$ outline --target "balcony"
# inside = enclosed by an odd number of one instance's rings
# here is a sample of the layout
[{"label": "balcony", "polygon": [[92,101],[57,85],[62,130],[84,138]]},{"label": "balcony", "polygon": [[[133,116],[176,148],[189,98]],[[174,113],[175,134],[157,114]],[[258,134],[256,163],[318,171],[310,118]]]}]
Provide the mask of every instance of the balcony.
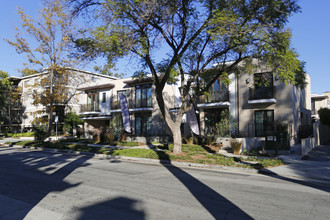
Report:
[{"label": "balcony", "polygon": [[215,107],[224,106],[228,106],[230,105],[229,100],[229,91],[227,90],[223,91],[215,91],[211,93],[208,95],[204,95],[199,98],[198,102],[197,107]]},{"label": "balcony", "polygon": [[227,90],[225,91],[217,91],[213,92],[209,95],[205,95],[200,97],[199,99],[199,103],[207,103],[224,102],[228,102],[229,100],[229,91]]},{"label": "balcony", "polygon": [[269,104],[276,103],[276,87],[274,86],[266,87],[262,86],[264,87],[254,88],[249,88],[249,98],[248,103],[251,104]]},{"label": "balcony", "polygon": [[[149,103],[143,101],[138,104],[134,101],[131,99],[129,98],[127,99],[129,111],[143,111],[148,110],[146,111],[152,110],[152,104],[151,106],[146,105]],[[120,103],[118,100],[115,100],[111,102],[111,112],[121,112],[121,108]]]},{"label": "balcony", "polygon": [[100,113],[99,103],[95,103],[93,104],[84,104],[80,106],[80,112],[81,114],[92,115],[99,115]]}]

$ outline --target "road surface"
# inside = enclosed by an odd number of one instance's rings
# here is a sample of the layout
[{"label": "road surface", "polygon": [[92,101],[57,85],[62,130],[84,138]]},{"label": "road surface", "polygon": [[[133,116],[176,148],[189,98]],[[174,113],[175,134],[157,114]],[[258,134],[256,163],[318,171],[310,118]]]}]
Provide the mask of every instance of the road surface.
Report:
[{"label": "road surface", "polygon": [[283,177],[234,172],[224,172],[215,170],[188,168],[114,160],[93,158],[86,156],[44,152],[40,150],[19,149],[0,147],[0,220],[31,219],[35,220],[72,219],[329,219],[330,213],[330,182],[313,183]]}]

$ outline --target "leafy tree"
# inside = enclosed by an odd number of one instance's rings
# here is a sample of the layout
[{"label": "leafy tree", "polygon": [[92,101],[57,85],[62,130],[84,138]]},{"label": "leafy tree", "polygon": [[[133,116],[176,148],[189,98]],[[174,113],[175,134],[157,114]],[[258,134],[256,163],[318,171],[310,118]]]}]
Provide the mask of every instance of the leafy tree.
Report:
[{"label": "leafy tree", "polygon": [[5,107],[5,105],[8,99],[8,94],[11,88],[12,82],[10,82],[8,73],[0,70],[0,109],[6,108]]},{"label": "leafy tree", "polygon": [[318,110],[318,113],[320,118],[320,122],[325,125],[330,126],[330,109],[328,108],[322,108]]},{"label": "leafy tree", "polygon": [[77,116],[77,114],[73,112],[70,112],[65,115],[64,124],[65,122],[64,126],[66,129],[66,130],[70,131],[70,134],[73,135],[73,130],[74,126],[77,126],[83,124],[84,120],[80,119],[78,114]]},{"label": "leafy tree", "polygon": [[0,110],[1,114],[0,115],[0,119],[1,123],[5,123],[10,125],[11,129],[11,132],[13,132],[13,121],[17,123],[19,123],[21,118],[21,112],[16,112],[16,114],[12,114],[12,108],[13,106],[17,107],[16,110],[21,108],[19,108],[21,104],[20,102],[21,94],[20,88],[16,88],[11,80],[7,72],[0,71]]},{"label": "leafy tree", "polygon": [[[18,12],[22,22],[21,29],[16,28],[17,32],[14,40],[5,39],[7,42],[14,47],[19,54],[25,54],[28,62],[23,64],[25,67],[22,71],[23,75],[28,75],[43,71],[46,71],[46,74],[40,74],[40,79],[30,88],[32,95],[34,105],[42,105],[46,107],[46,111],[48,115],[48,132],[51,133],[53,119],[52,114],[56,107],[56,104],[66,104],[72,96],[68,95],[67,81],[72,72],[67,69],[67,67],[74,67],[78,60],[69,56],[73,45],[70,38],[75,34],[75,27],[73,23],[72,17],[64,5],[61,0],[45,0],[43,9],[39,11],[40,17],[35,19],[25,14],[22,8],[18,7]],[[42,113],[40,110],[35,115]],[[41,91],[40,86],[43,88]]]},{"label": "leafy tree", "polygon": [[[89,36],[75,41],[81,52],[92,58],[100,56],[106,57],[110,65],[119,58],[134,54],[141,59],[142,69],[147,69],[152,75],[157,101],[162,114],[173,135],[174,143],[174,153],[181,153],[181,137],[180,126],[184,113],[188,111],[197,97],[208,91],[210,87],[219,77],[228,78],[228,73],[253,70],[259,63],[263,63],[284,82],[296,84],[295,76],[300,64],[296,54],[290,46],[291,33],[283,28],[289,16],[300,10],[295,0],[256,0],[252,1],[244,0],[207,0],[203,1],[195,0],[115,0],[103,1],[95,0],[68,0],[75,5],[75,13],[92,11],[91,15],[101,19],[100,26],[91,28]],[[181,79],[180,89],[182,105],[176,115],[171,115],[163,97],[163,90],[166,83],[172,80],[175,75]],[[212,69],[211,76],[206,83],[199,83],[214,62],[219,64]],[[160,48],[166,48],[168,52],[163,54],[162,62],[157,62],[156,55]],[[193,96],[188,99],[189,93],[194,90]],[[188,72],[190,77],[184,78]],[[257,58],[259,62],[252,62]],[[161,71],[161,75],[157,74]]]}]

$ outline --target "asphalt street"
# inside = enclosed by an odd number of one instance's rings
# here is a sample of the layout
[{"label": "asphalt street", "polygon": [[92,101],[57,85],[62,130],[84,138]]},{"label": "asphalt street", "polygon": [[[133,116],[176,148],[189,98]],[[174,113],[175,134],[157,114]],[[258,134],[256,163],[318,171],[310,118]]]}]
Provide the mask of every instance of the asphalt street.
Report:
[{"label": "asphalt street", "polygon": [[329,219],[330,213],[330,184],[326,181],[313,182],[278,176],[268,176],[260,174],[229,172],[207,169],[185,168],[166,165],[124,161],[113,159],[99,159],[86,156],[44,152],[40,150],[19,149],[0,147],[0,220],[29,219],[45,219],[49,220],[54,219]]}]

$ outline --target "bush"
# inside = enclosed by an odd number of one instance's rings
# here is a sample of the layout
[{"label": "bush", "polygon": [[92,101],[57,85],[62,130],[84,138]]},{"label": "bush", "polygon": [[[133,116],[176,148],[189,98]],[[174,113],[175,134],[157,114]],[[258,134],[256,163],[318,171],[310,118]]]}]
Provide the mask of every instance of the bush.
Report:
[{"label": "bush", "polygon": [[213,136],[204,136],[202,139],[202,144],[209,145],[210,145],[215,142],[215,137]]},{"label": "bush", "polygon": [[320,118],[320,122],[324,125],[330,126],[330,109],[328,108],[320,108],[322,109],[318,110],[318,113]]},{"label": "bush", "polygon": [[183,141],[182,142],[186,144],[190,145],[194,144],[194,137],[187,137],[183,138]]},{"label": "bush", "polygon": [[33,137],[34,136],[34,132],[27,132],[25,133],[17,133],[12,135],[12,137]]},{"label": "bush", "polygon": [[37,126],[33,127],[34,133],[35,142],[42,143],[40,142],[44,142],[44,141],[48,136],[49,138],[48,132],[48,128],[45,126],[40,125],[42,126]]},{"label": "bush", "polygon": [[234,153],[235,154],[239,154],[241,149],[242,143],[239,142],[235,139],[231,139],[230,141],[230,145]]},{"label": "bush", "polygon": [[101,128],[99,129],[94,129],[93,135],[93,139],[95,144],[101,142],[101,138],[102,130]]},{"label": "bush", "polygon": [[75,127],[77,128],[79,125],[83,124],[84,120],[80,119],[78,114],[77,116],[77,114],[73,112],[70,112],[65,115],[64,124],[64,129],[69,132],[71,136],[75,135],[73,133],[74,126]]}]

